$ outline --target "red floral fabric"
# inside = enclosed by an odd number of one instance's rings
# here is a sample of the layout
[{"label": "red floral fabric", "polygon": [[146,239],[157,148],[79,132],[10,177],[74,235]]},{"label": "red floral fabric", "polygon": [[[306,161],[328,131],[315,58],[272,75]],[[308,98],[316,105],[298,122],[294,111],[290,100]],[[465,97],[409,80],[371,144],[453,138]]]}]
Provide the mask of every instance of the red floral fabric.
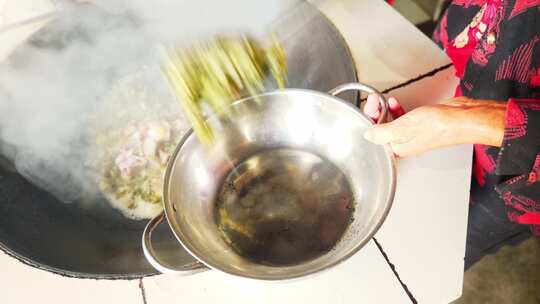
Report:
[{"label": "red floral fabric", "polygon": [[433,38],[446,52],[453,63],[460,81],[456,94],[473,98],[499,100],[507,103],[505,133],[503,145],[499,148],[480,145],[475,145],[474,150],[473,174],[475,178],[472,185],[482,191],[472,190],[472,201],[494,198],[489,192],[495,192],[501,203],[507,207],[508,219],[513,222],[530,226],[533,233],[540,235],[540,153],[540,0],[454,0],[443,16],[434,34]]}]

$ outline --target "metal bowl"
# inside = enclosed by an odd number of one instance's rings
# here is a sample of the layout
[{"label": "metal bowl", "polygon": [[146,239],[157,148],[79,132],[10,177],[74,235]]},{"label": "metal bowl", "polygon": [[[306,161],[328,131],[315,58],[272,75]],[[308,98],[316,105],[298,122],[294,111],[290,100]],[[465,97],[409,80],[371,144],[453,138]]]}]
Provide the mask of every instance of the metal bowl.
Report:
[{"label": "metal bowl", "polygon": [[[221,129],[214,145],[210,147],[202,145],[192,133],[186,135],[173,155],[165,176],[164,209],[170,227],[180,244],[199,261],[176,270],[161,262],[152,247],[151,232],[163,218],[162,214],[149,223],[143,237],[143,248],[148,261],[159,271],[167,273],[190,273],[210,268],[238,276],[267,280],[276,280],[302,277],[331,267],[345,260],[364,246],[376,232],[389,212],[395,191],[395,170],[393,153],[386,147],[372,144],[363,139],[363,133],[374,123],[355,107],[333,95],[352,89],[373,93],[377,93],[373,88],[357,83],[339,86],[329,94],[306,90],[291,89],[269,93],[233,103],[232,109],[237,113],[235,119],[226,121],[213,117],[209,119],[209,123],[220,124]],[[273,240],[272,244],[246,254],[240,250],[246,248],[241,243],[262,235],[253,229],[273,229],[272,233],[280,233],[281,229],[300,229],[306,236],[296,234],[297,240]],[[330,248],[315,255],[303,255],[296,242],[323,242],[325,238],[344,227],[342,232]],[[228,186],[234,188],[233,202],[250,191],[268,191],[264,193],[254,193],[247,213],[239,209],[229,210],[226,219],[221,218],[223,210],[240,202],[227,203]],[[278,184],[270,185],[276,170],[285,174]],[[325,229],[311,217],[315,212],[324,220]],[[387,103],[381,97],[382,111],[386,116]],[[265,240],[255,239],[252,243],[265,244]],[[347,209],[353,217],[342,216]],[[256,261],[248,254],[259,254]],[[295,254],[299,254],[306,259],[295,259]],[[241,220],[230,224],[233,217]],[[222,222],[227,222],[227,227],[223,229]],[[274,259],[268,254],[275,251]]]}]

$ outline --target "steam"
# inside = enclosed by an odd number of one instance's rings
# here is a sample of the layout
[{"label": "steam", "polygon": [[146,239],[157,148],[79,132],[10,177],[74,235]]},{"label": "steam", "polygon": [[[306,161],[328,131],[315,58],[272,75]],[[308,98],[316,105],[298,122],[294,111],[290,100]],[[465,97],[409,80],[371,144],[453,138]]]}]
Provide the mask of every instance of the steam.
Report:
[{"label": "steam", "polygon": [[[160,98],[153,98],[154,108],[148,110],[148,116],[180,111],[155,68],[158,64],[156,45],[161,42],[188,43],[194,39],[225,32],[248,32],[258,36],[268,30],[271,23],[295,4],[294,0],[271,1],[173,0],[148,1],[144,0],[94,0],[107,14],[88,5],[67,7],[60,13],[64,17],[57,19],[53,30],[40,35],[31,43],[32,47],[25,49],[0,66],[0,153],[11,159],[17,170],[29,180],[67,202],[86,200],[98,193],[93,176],[87,161],[92,156],[88,137],[89,127],[106,132],[106,127],[124,124],[115,111],[121,108],[124,113],[133,113],[132,119],[139,119],[145,115],[144,111],[131,111],[129,100],[120,106],[107,104],[104,97],[108,95],[116,82],[124,76],[141,71],[141,66],[148,66],[142,85]],[[100,121],[96,123],[97,112]]]}]

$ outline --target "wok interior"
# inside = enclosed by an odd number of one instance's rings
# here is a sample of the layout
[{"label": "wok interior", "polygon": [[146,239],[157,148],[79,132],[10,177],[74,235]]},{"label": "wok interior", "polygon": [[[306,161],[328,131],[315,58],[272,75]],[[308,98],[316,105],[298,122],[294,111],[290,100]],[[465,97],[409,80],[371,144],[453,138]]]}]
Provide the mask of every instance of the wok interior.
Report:
[{"label": "wok interior", "polygon": [[[353,253],[371,237],[386,214],[392,198],[393,178],[392,161],[386,148],[369,143],[363,139],[363,133],[372,123],[352,107],[329,95],[303,90],[286,90],[263,95],[260,104],[249,98],[233,105],[239,114],[234,120],[222,124],[216,144],[209,148],[201,146],[195,136],[190,135],[180,147],[171,165],[169,175],[166,180],[165,207],[170,225],[184,247],[208,266],[228,272],[261,279],[282,279],[305,275],[335,263]],[[353,220],[337,245],[328,253],[306,262],[284,267],[271,266],[255,263],[239,255],[226,244],[216,226],[214,217],[215,197],[225,176],[230,172],[232,165],[260,151],[278,147],[285,147],[313,152],[329,160],[347,176],[354,195],[355,205]]]}]

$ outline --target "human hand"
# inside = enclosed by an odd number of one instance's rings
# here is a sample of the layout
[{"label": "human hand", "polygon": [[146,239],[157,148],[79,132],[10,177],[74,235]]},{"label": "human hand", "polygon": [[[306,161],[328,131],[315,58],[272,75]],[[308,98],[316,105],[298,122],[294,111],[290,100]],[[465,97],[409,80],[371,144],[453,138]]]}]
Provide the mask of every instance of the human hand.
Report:
[{"label": "human hand", "polygon": [[[366,103],[363,110],[365,114],[373,120],[373,121],[378,122],[381,118],[381,111],[380,104],[378,100],[378,94],[370,94],[367,98]],[[387,101],[388,101],[388,109],[389,113],[394,120],[406,113],[395,97],[389,97]]]},{"label": "human hand", "polygon": [[[364,136],[368,140],[377,144],[389,144],[396,155],[402,157],[420,154],[429,150],[459,144],[482,144],[496,146],[500,146],[504,135],[504,118],[506,107],[506,103],[488,100],[475,100],[463,97],[457,97],[443,103],[419,107],[405,114],[398,102],[393,98],[389,98],[389,111],[396,119],[391,122],[377,125],[367,131]],[[376,121],[380,118],[380,111],[376,95],[369,95],[364,111],[367,115]]]}]

